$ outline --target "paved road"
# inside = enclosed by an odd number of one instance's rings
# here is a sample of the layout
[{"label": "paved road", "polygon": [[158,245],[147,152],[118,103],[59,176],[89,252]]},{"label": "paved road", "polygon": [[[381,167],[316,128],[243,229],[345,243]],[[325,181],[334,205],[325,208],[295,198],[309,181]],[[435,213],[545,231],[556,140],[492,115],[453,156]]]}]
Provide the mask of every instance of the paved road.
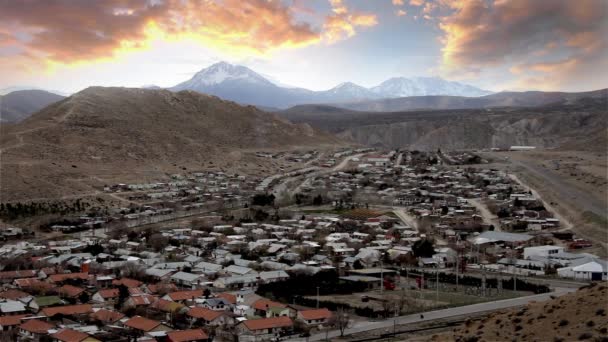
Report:
[{"label": "paved road", "polygon": [[[574,291],[577,289],[567,288],[557,288],[554,292],[503,300],[476,304],[446,309],[430,311],[422,313],[425,319],[420,319],[420,314],[413,314],[380,321],[367,321],[357,322],[350,328],[345,331],[345,335],[349,335],[372,330],[393,328],[396,320],[396,325],[403,325],[448,318],[475,313],[498,310],[508,308],[516,307],[525,305],[533,301],[545,301],[551,299],[551,296],[560,296]],[[313,335],[307,339],[303,338],[299,338],[291,339],[291,341],[321,341],[327,338],[331,339],[335,337],[339,337],[340,333],[338,330],[331,330],[326,336],[325,332]]]}]

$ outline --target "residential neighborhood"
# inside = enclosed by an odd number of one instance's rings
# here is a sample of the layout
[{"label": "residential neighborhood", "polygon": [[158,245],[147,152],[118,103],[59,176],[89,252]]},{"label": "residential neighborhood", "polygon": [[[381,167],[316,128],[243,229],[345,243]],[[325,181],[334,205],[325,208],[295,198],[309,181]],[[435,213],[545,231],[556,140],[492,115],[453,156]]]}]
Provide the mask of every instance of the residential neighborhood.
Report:
[{"label": "residential neighborhood", "polygon": [[607,280],[608,262],[584,250],[593,244],[579,238],[527,188],[504,172],[488,168],[473,153],[351,150],[329,154],[311,153],[295,158],[317,165],[275,176],[251,178],[242,175],[207,172],[172,175],[167,183],[116,184],[103,190],[130,201],[131,206],[82,216],[66,216],[62,223],[48,225],[47,230],[31,234],[19,227],[3,227],[4,242],[0,250],[0,325],[3,336],[14,341],[270,341],[296,339],[312,334],[340,330],[361,320],[378,319],[456,305],[464,305],[552,291],[554,280],[588,281]]}]

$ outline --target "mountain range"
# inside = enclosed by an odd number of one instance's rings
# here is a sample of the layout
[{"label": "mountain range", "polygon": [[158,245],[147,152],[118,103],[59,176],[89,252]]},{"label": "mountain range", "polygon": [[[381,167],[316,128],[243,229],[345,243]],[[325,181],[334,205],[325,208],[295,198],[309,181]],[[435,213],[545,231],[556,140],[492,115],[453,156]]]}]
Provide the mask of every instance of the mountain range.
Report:
[{"label": "mountain range", "polygon": [[169,89],[174,91],[189,90],[214,95],[243,104],[248,104],[262,107],[287,108],[298,104],[321,103],[336,103],[376,99],[380,99],[410,96],[446,95],[475,97],[491,94],[491,92],[456,82],[447,81],[440,78],[432,77],[407,78],[401,77],[392,78],[374,87],[367,88],[348,81],[331,89],[322,91],[316,91],[300,88],[282,86],[277,82],[271,81],[247,67],[220,62],[196,73],[192,78]]}]

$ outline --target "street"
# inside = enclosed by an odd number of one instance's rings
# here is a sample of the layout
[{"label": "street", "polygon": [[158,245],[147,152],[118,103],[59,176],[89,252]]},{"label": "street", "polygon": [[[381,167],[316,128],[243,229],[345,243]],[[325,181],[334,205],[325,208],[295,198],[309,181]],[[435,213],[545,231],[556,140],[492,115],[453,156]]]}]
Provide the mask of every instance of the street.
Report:
[{"label": "street", "polygon": [[[392,328],[395,324],[400,325],[430,321],[458,316],[521,306],[525,305],[533,301],[545,301],[551,299],[551,297],[559,296],[576,291],[576,288],[556,288],[554,292],[496,301],[451,308],[418,313],[416,314],[407,315],[381,321],[361,321],[346,329],[344,335],[349,335],[372,330]],[[331,339],[340,336],[339,330],[330,330],[332,331],[315,334],[307,338],[299,338],[291,339],[291,341],[321,341],[327,338]],[[421,314],[425,317],[421,319]]]}]

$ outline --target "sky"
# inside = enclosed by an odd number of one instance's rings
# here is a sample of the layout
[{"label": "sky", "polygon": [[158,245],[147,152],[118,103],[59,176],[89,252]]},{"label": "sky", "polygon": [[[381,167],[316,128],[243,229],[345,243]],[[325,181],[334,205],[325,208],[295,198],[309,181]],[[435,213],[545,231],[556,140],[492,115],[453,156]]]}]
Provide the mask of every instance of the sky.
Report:
[{"label": "sky", "polygon": [[342,82],[350,81],[367,87],[376,85],[391,77],[436,76],[493,91],[511,90],[586,91],[608,87],[608,0],[221,0],[0,0],[0,89],[16,86],[35,87],[71,93],[93,85],[138,87],[145,85],[171,86],[186,80],[199,70],[219,61],[248,66],[259,73],[281,83],[317,90],[329,89]]}]

